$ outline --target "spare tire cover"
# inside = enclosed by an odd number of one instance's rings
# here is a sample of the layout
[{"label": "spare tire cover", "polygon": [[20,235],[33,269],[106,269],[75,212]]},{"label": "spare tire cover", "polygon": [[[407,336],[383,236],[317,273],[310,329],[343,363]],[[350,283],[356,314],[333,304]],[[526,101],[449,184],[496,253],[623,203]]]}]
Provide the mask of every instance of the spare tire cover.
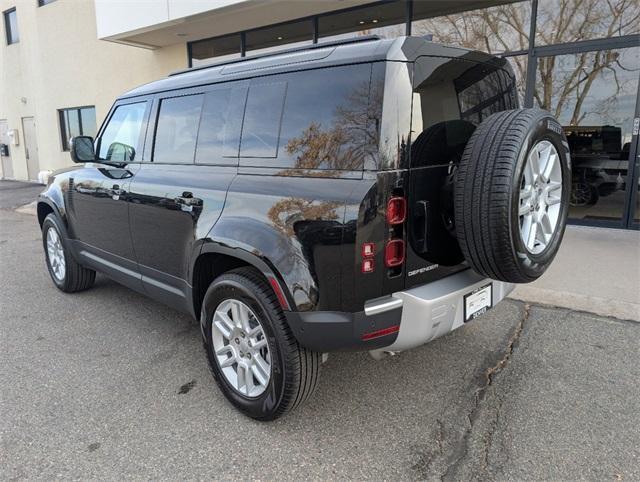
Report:
[{"label": "spare tire cover", "polygon": [[480,124],[466,145],[456,176],[454,191],[455,223],[457,239],[465,259],[475,271],[492,279],[518,283],[531,282],[543,274],[555,257],[564,233],[569,204],[571,181],[571,170],[568,144],[561,125],[548,113],[537,109],[516,109],[493,114]]}]

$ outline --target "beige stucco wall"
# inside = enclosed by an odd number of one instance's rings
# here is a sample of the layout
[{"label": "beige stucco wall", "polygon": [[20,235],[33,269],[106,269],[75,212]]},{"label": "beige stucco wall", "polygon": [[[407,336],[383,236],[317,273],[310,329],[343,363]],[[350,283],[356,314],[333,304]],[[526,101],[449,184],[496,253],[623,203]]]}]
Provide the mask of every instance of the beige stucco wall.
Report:
[{"label": "beige stucco wall", "polygon": [[62,151],[57,109],[95,104],[98,127],[117,95],[133,87],[164,76],[171,71],[187,66],[186,44],[182,43],[160,49],[150,50],[97,40],[94,4],[93,0],[59,0],[39,8],[35,0],[0,0],[0,13],[16,5],[20,42],[7,46],[3,24],[0,42],[0,119],[8,120],[8,128],[19,130],[20,146],[10,146],[15,179],[27,179],[27,171],[21,118],[31,116],[35,117],[40,170],[57,169],[71,164],[69,153]]}]

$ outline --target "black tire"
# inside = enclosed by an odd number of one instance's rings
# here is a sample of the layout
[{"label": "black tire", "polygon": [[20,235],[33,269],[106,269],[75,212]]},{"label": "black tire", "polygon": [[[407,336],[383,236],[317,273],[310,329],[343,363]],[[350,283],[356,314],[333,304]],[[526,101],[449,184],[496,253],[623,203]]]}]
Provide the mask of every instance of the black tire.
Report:
[{"label": "black tire", "polygon": [[[259,272],[251,268],[240,268],[224,274],[215,279],[205,294],[201,315],[201,324],[205,327],[204,344],[210,369],[217,384],[225,396],[235,407],[248,416],[261,421],[273,420],[296,408],[312,395],[318,383],[321,363],[321,354],[306,349],[298,344],[287,323],[275,294]],[[226,379],[214,353],[211,328],[214,314],[219,304],[227,299],[236,299],[247,305],[258,318],[266,337],[271,358],[271,375],[266,389],[261,395],[251,398],[239,392]]]},{"label": "black tire", "polygon": [[[561,126],[549,113],[536,109],[518,109],[493,114],[480,124],[467,144],[460,163],[455,184],[455,215],[457,239],[466,260],[473,269],[483,275],[493,279],[517,283],[531,282],[541,276],[555,257],[564,233],[568,211],[571,182],[571,171],[568,144]],[[527,157],[532,147],[545,140],[553,144],[559,156],[562,176],[560,208],[556,226],[543,251],[534,254],[527,248],[520,235],[519,206],[520,189]]]},{"label": "black tire", "polygon": [[[68,247],[68,243],[64,235],[65,230],[61,228],[60,222],[54,213],[50,213],[45,219],[42,226],[42,236],[47,268],[54,284],[62,291],[69,293],[82,291],[92,287],[95,281],[96,272],[83,266],[76,262]],[[54,272],[47,247],[47,239],[48,231],[52,229],[55,230],[62,246],[65,265],[64,275],[60,279]]]}]

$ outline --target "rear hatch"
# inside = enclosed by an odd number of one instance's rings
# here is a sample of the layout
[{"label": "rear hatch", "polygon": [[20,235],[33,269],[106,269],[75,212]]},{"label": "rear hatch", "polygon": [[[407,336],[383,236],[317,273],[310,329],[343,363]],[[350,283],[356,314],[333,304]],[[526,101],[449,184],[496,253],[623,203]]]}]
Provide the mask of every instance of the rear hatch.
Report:
[{"label": "rear hatch", "polygon": [[493,113],[518,107],[516,81],[512,71],[506,60],[493,58],[487,62],[480,63],[462,58],[450,58],[423,56],[417,59],[414,65],[414,81],[411,131],[413,136],[410,153],[410,164],[407,194],[408,213],[407,222],[407,241],[405,273],[405,289],[439,279],[467,268],[456,239],[453,206],[453,184],[458,162],[469,138],[479,123]]}]

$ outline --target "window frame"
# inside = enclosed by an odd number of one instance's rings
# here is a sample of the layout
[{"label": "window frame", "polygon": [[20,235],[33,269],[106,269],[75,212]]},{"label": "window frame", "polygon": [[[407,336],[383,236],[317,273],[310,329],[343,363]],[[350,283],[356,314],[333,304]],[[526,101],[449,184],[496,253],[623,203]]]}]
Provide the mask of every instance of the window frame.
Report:
[{"label": "window frame", "polygon": [[103,134],[111,121],[117,109],[122,106],[140,103],[146,103],[145,113],[143,115],[142,125],[138,142],[141,148],[139,152],[141,152],[140,158],[132,161],[126,161],[126,164],[138,164],[143,162],[147,153],[147,132],[149,127],[150,115],[153,105],[153,96],[143,96],[145,97],[116,100],[98,130],[94,142],[94,151],[96,154],[96,162],[100,162],[99,155]]},{"label": "window frame", "polygon": [[[57,109],[58,113],[58,118],[60,127],[61,148],[63,152],[67,152],[70,150],[68,141],[69,137],[66,127],[66,123],[63,118],[66,112],[71,111],[77,111],[79,112],[83,109],[88,109],[90,108],[94,110],[94,116],[96,111],[95,105],[86,105],[77,107],[61,108]],[[82,116],[80,115],[78,116],[79,122],[80,136],[85,136],[82,121]],[[96,133],[98,130],[98,126],[96,121]]]},{"label": "window frame", "polygon": [[[20,35],[18,27],[17,12],[17,7],[13,7],[3,11],[3,16],[5,31],[5,38],[7,46],[15,44],[20,42]],[[11,27],[9,17],[11,14],[15,14],[15,20],[16,28],[15,32]],[[12,40],[14,32],[16,35],[16,39]]]}]

